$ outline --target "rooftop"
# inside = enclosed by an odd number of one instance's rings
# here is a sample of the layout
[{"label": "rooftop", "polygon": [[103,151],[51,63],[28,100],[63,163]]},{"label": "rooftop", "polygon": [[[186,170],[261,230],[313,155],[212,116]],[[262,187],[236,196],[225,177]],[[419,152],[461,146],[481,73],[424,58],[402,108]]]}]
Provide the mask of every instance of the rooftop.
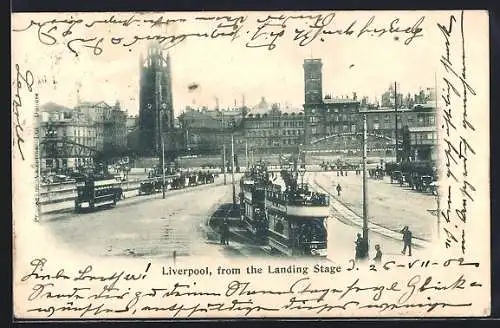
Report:
[{"label": "rooftop", "polygon": [[73,109],[57,104],[53,102],[49,102],[47,103],[46,103],[40,107],[41,112],[69,112],[73,111]]}]

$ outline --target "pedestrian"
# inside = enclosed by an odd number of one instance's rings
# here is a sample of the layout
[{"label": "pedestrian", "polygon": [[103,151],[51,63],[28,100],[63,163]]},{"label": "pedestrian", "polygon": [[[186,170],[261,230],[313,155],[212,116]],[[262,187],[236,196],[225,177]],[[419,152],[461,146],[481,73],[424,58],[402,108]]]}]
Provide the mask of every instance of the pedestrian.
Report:
[{"label": "pedestrian", "polygon": [[220,227],[220,243],[221,245],[225,245],[226,244],[225,237],[225,225],[223,221]]},{"label": "pedestrian", "polygon": [[224,220],[223,229],[223,233],[224,237],[225,245],[229,245],[229,227],[227,219]]},{"label": "pedestrian", "polygon": [[342,190],[342,189],[341,185],[338,183],[336,188],[338,196],[339,198]]},{"label": "pedestrian", "polygon": [[357,236],[357,238],[355,242],[355,259],[358,260],[362,257],[362,249],[363,239],[360,233],[358,233]]},{"label": "pedestrian", "polygon": [[373,259],[375,262],[380,263],[382,258],[382,253],[380,247],[380,245],[378,244],[376,245],[375,246],[376,254],[374,258]]},{"label": "pedestrian", "polygon": [[408,226],[405,226],[401,231],[401,232],[403,235],[403,241],[404,245],[403,249],[401,253],[404,255],[405,255],[407,247],[408,249],[408,255],[411,256],[411,248],[412,236],[412,232],[410,231]]}]

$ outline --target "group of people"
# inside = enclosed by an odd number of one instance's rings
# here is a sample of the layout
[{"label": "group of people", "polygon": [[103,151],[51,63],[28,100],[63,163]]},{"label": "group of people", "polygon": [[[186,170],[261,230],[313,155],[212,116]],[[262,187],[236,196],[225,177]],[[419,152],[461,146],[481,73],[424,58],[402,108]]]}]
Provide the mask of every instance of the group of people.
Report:
[{"label": "group of people", "polygon": [[[368,243],[359,232],[357,238],[355,242],[355,259],[358,260],[364,259],[368,257]],[[406,255],[406,250],[408,250],[408,256],[412,256],[412,233],[408,226],[406,226],[400,231],[403,235],[403,249],[400,254]],[[380,246],[378,243],[374,246],[376,255],[372,260],[376,262],[381,262],[382,258],[382,251]]]}]

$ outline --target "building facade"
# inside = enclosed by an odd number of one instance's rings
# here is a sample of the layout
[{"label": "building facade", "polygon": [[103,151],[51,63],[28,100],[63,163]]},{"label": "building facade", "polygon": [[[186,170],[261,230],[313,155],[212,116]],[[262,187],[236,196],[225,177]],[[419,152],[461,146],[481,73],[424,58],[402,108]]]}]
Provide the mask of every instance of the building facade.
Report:
[{"label": "building facade", "polygon": [[235,147],[240,148],[243,143],[243,127],[242,123],[245,115],[245,109],[241,108],[229,109],[230,110],[220,109],[210,110],[205,107],[200,109],[196,109],[188,107],[178,118],[179,123],[182,134],[183,146],[180,152],[211,153],[219,153],[222,149],[224,144],[229,145],[231,141],[231,135],[235,141]]},{"label": "building facade", "polygon": [[367,131],[371,133],[392,139],[395,148],[397,137],[398,143],[398,159],[403,161],[410,160],[435,160],[434,150],[437,142],[436,137],[436,113],[435,106],[431,101],[424,104],[415,104],[410,108],[399,108],[396,110],[392,108],[366,108],[359,111],[361,115],[366,115],[367,121]]},{"label": "building facade", "polygon": [[354,93],[352,100],[346,97],[334,98],[329,94],[323,99],[322,80],[322,63],[320,59],[305,59],[303,64],[304,74],[304,102],[305,134],[304,141],[306,145],[310,144],[317,140],[332,134],[351,132],[356,132],[359,128],[359,116],[358,114],[360,103]]},{"label": "building facade", "polygon": [[75,106],[75,110],[85,115],[89,121],[93,122],[95,125],[97,137],[96,149],[97,151],[109,156],[115,156],[123,152],[127,149],[127,129],[126,125],[127,117],[126,112],[122,110],[119,102],[117,101],[113,107],[102,101],[100,102],[80,102]]},{"label": "building facade", "polygon": [[267,113],[261,114],[248,114],[245,118],[243,123],[244,131],[244,136],[249,148],[260,153],[271,153],[292,151],[296,151],[299,146],[304,144],[305,130],[304,114],[301,112],[281,112],[276,105],[272,110]]},{"label": "building facade", "polygon": [[52,171],[53,172],[59,172],[69,169],[76,169],[87,166],[93,165],[97,147],[97,132],[96,125],[85,115],[81,112],[52,103],[41,106],[40,112],[39,133],[40,137],[40,163],[42,172]]},{"label": "building facade", "polygon": [[174,118],[172,88],[171,65],[169,54],[165,57],[159,43],[153,43],[149,45],[146,58],[140,57],[140,77],[139,114],[140,148],[145,155],[159,155],[162,147],[161,143],[162,133],[166,133],[170,135],[174,127]]}]

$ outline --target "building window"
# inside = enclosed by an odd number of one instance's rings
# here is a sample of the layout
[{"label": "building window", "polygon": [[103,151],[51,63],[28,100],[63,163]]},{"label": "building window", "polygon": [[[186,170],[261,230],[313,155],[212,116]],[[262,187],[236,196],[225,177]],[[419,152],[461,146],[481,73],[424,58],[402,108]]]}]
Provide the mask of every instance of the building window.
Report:
[{"label": "building window", "polygon": [[317,128],[316,127],[312,127],[311,130],[311,134],[315,135],[317,132]]}]

